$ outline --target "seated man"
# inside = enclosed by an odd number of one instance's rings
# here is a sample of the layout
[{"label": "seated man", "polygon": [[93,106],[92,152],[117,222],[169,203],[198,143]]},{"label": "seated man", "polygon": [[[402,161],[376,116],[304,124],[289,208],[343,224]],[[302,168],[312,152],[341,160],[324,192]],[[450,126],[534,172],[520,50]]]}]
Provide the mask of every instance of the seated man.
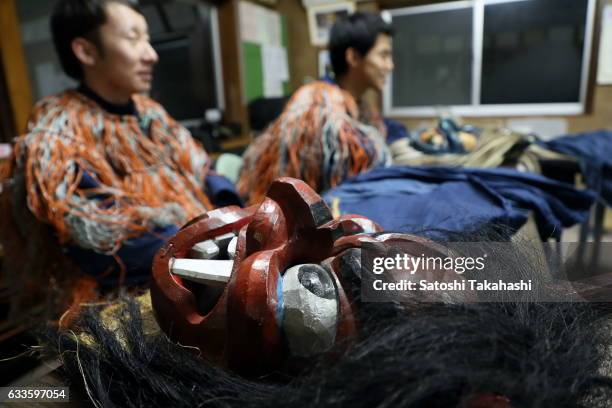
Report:
[{"label": "seated man", "polygon": [[296,91],[280,116],[265,133],[255,140],[244,155],[244,165],[238,185],[239,192],[253,203],[261,201],[273,180],[280,176],[289,176],[304,180],[319,193],[338,184],[348,177],[377,166],[389,163],[390,159],[385,142],[386,128],[381,118],[362,103],[362,96],[369,87],[381,91],[387,76],[393,70],[391,28],[379,15],[359,12],[339,21],[331,29],[329,47],[336,83],[319,81],[306,85]]},{"label": "seated man", "polygon": [[36,104],[25,134],[16,140],[13,178],[23,187],[14,189],[14,194],[26,195],[29,209],[37,219],[52,226],[65,250],[84,272],[109,278],[103,284],[116,286],[118,274],[107,274],[112,270],[126,272],[132,283],[148,279],[152,258],[159,247],[186,221],[213,208],[215,201],[211,185],[219,186],[220,176],[211,176],[209,169],[211,162],[205,151],[192,138],[189,132],[172,118],[160,105],[142,94],[151,89],[153,68],[159,57],[151,46],[145,18],[126,0],[60,0],[50,20],[54,43],[65,72],[80,83],[79,88],[45,98]]}]

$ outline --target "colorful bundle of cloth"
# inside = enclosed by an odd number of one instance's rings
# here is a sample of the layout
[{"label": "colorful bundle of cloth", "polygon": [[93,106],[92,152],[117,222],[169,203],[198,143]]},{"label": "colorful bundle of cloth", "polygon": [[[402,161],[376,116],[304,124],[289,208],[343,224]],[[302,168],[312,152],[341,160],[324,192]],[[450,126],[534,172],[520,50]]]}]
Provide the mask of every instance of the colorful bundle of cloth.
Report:
[{"label": "colorful bundle of cloth", "polygon": [[453,120],[449,118],[441,118],[436,128],[428,128],[411,135],[411,145],[418,150],[428,154],[461,153],[465,153],[474,150],[480,133],[480,129],[469,125],[462,126],[458,124]]},{"label": "colorful bundle of cloth", "polygon": [[358,104],[350,94],[336,85],[321,81],[317,81],[302,87],[291,98],[280,117],[260,136],[254,141],[244,155],[244,164],[237,187],[240,194],[249,197],[249,201],[255,203],[261,201],[272,181],[281,176],[288,176],[304,180],[318,192],[326,190],[337,185],[347,178],[378,166],[390,164],[390,158],[385,141],[385,125],[380,117]]}]

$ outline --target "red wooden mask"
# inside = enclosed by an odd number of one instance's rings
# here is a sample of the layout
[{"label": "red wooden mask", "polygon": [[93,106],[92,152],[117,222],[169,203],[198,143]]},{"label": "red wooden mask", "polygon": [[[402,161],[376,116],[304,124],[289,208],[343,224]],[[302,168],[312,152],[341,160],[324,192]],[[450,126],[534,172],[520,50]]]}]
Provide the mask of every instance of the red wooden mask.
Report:
[{"label": "red wooden mask", "polygon": [[[153,265],[152,303],[159,326],[169,337],[182,345],[197,347],[205,358],[239,373],[249,375],[266,373],[291,366],[302,358],[325,352],[335,345],[355,337],[358,327],[356,307],[352,294],[359,290],[349,278],[360,274],[360,248],[366,243],[409,243],[417,245],[419,251],[442,253],[445,249],[427,239],[407,234],[383,233],[377,224],[361,216],[349,215],[333,220],[329,209],[320,196],[302,181],[282,177],[273,183],[263,204],[247,208],[227,207],[211,211],[187,224],[157,252]],[[464,406],[471,408],[483,406],[512,407],[507,398],[492,394],[482,394],[473,396]],[[202,282],[189,275],[190,258],[204,258],[204,273],[212,271]]]},{"label": "red wooden mask", "polygon": [[[239,372],[256,373],[278,368],[291,355],[303,356],[324,350],[335,343],[351,337],[356,330],[353,312],[337,271],[333,267],[334,244],[339,238],[352,234],[377,232],[382,229],[373,222],[360,216],[345,216],[333,221],[329,209],[321,197],[302,181],[282,177],[272,185],[263,204],[249,208],[227,207],[209,212],[186,225],[158,251],[153,263],[152,303],[158,323],[169,337],[183,345],[198,347],[205,357]],[[215,277],[200,283],[174,272],[179,262],[183,265],[194,255],[194,246],[213,246],[213,259],[200,263],[205,267],[226,269],[229,275],[225,283],[221,275],[219,283],[215,285]],[[218,238],[231,241],[225,248]],[[221,255],[214,254],[220,248]]]}]

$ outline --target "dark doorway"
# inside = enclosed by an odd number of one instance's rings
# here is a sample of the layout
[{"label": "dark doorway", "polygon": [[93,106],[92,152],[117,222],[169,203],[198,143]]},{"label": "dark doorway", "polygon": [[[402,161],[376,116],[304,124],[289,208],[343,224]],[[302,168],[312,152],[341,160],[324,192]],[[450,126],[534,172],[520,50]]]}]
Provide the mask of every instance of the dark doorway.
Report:
[{"label": "dark doorway", "polygon": [[9,144],[15,135],[15,129],[13,121],[12,111],[4,72],[2,59],[2,55],[0,53],[0,142]]}]

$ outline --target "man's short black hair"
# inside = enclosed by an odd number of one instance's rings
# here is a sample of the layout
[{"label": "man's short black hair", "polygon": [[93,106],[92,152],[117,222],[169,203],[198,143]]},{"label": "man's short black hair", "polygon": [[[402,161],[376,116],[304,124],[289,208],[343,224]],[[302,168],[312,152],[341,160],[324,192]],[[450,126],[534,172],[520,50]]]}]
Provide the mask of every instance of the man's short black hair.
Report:
[{"label": "man's short black hair", "polygon": [[98,29],[107,21],[106,4],[113,2],[123,4],[137,10],[134,1],[126,0],[59,0],[55,6],[51,18],[51,31],[55,48],[65,73],[69,76],[77,80],[81,80],[83,75],[81,64],[72,51],[71,44],[74,39],[78,37],[83,37],[93,42],[100,48],[100,43],[98,33]]},{"label": "man's short black hair", "polygon": [[355,12],[346,18],[338,20],[333,26],[330,33],[329,48],[331,63],[336,78],[345,74],[348,70],[348,65],[346,59],[346,50],[353,47],[360,55],[365,56],[374,45],[379,34],[393,35],[393,31],[391,25],[384,21],[380,14],[364,12]]}]

